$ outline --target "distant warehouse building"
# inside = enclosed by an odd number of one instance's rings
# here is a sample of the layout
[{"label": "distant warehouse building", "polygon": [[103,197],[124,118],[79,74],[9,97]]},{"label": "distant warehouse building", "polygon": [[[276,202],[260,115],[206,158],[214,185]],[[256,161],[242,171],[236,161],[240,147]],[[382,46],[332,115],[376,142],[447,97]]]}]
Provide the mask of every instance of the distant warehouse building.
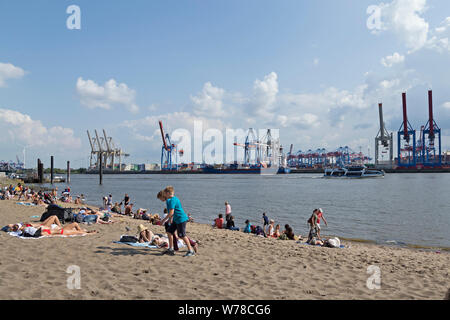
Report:
[{"label": "distant warehouse building", "polygon": [[160,168],[159,164],[153,163],[151,164],[145,164],[144,167],[145,171],[149,171],[160,170]]}]

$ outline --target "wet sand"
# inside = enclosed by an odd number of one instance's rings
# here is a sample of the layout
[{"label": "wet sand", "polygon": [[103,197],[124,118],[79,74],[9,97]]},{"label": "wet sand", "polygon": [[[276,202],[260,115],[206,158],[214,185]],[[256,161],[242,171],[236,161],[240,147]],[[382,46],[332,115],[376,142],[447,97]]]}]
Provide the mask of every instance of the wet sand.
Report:
[{"label": "wet sand", "polygon": [[[83,226],[89,230],[99,230],[98,234],[81,237],[62,238],[22,239],[0,232],[1,249],[0,256],[0,299],[226,299],[443,299],[450,287],[450,254],[446,252],[437,253],[433,250],[422,250],[384,246],[347,241],[343,241],[345,249],[315,247],[288,241],[264,238],[241,232],[213,229],[209,225],[189,223],[187,228],[188,236],[200,242],[198,255],[191,257],[183,257],[186,249],[182,249],[174,256],[160,255],[161,249],[137,248],[112,242],[118,240],[122,234],[136,234],[138,224],[143,223],[155,233],[163,233],[165,228],[127,217],[120,217],[115,224]],[[0,201],[0,225],[39,220],[30,216],[39,216],[46,210],[42,207],[32,207],[17,205],[15,200]],[[81,289],[67,289],[67,279],[72,275],[66,272],[68,267],[74,265],[79,266],[81,274]],[[380,268],[381,289],[368,289],[367,284],[374,272],[368,273],[368,268],[372,265]],[[126,227],[132,229],[128,233]]]}]

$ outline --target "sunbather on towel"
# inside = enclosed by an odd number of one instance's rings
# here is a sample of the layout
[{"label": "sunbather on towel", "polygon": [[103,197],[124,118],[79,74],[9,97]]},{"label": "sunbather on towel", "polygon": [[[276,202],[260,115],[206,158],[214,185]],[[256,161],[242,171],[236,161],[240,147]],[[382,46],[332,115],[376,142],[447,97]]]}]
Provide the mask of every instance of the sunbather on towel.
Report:
[{"label": "sunbather on towel", "polygon": [[[166,247],[168,247],[169,243],[168,237],[164,236],[162,236],[154,235],[154,236],[151,242],[152,245],[155,245],[161,248]],[[191,245],[195,252],[196,253],[198,253],[198,241],[188,238]],[[177,242],[178,248],[182,248],[186,246],[184,242],[180,239],[177,239]]]},{"label": "sunbather on towel", "polygon": [[68,236],[94,234],[98,232],[94,230],[90,231],[81,228],[78,223],[74,222],[63,227],[64,228],[54,227],[49,227],[45,226],[35,227],[29,224],[21,225],[23,224],[15,224],[11,230],[11,231],[16,233],[18,236],[33,237],[39,237],[45,235],[45,236],[64,235]]}]

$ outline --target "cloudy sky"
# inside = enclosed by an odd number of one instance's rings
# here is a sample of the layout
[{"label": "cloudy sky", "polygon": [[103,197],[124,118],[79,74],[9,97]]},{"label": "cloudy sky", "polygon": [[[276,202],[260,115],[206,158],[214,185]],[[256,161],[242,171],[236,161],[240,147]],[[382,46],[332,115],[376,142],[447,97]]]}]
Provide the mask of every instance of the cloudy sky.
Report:
[{"label": "cloudy sky", "polygon": [[[396,132],[401,124],[401,92],[407,91],[408,113],[412,126],[417,129],[426,123],[428,114],[427,89],[433,89],[435,119],[443,131],[443,149],[450,149],[450,2],[446,0],[369,0],[330,0],[316,1],[284,0],[272,1],[262,0],[110,1],[10,1],[0,2],[0,160],[22,159],[25,146],[27,167],[34,165],[38,156],[45,161],[54,154],[57,166],[63,167],[68,159],[74,167],[86,166],[90,150],[86,130],[103,129],[131,156],[126,161],[136,163],[159,162],[161,146],[158,119],[170,130],[183,129],[193,132],[193,123],[201,121],[203,130],[215,129],[225,133],[225,129],[270,128],[279,129],[282,144],[288,147],[292,142],[295,151],[322,148],[332,150],[344,145],[373,154],[374,138],[379,128],[377,102],[383,102],[387,129]],[[80,29],[67,28],[76,24],[68,7],[74,3],[80,8]]]}]

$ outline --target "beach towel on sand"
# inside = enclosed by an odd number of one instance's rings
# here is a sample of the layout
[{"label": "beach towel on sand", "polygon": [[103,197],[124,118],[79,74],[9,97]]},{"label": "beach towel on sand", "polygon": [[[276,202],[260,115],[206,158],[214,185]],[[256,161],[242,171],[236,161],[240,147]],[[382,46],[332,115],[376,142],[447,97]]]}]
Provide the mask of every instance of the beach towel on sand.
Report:
[{"label": "beach towel on sand", "polygon": [[36,204],[32,203],[17,202],[16,204],[19,205],[32,206],[36,206]]},{"label": "beach towel on sand", "polygon": [[70,237],[85,236],[85,234],[81,235],[53,235],[51,236],[45,235],[38,237],[25,237],[18,234],[20,233],[16,232],[8,232],[9,235],[22,239],[33,239],[50,238],[54,238],[59,237],[57,238]]},{"label": "beach towel on sand", "polygon": [[[315,245],[311,244],[305,242],[297,241],[297,243],[304,245],[315,246],[324,247],[326,247],[319,244]],[[346,248],[344,245],[340,245],[339,248]]]},{"label": "beach towel on sand", "polygon": [[150,243],[146,242],[142,243],[136,242],[127,242],[113,241],[113,243],[122,244],[131,245],[129,246],[138,247],[154,248],[158,248],[158,246],[152,245]]}]

